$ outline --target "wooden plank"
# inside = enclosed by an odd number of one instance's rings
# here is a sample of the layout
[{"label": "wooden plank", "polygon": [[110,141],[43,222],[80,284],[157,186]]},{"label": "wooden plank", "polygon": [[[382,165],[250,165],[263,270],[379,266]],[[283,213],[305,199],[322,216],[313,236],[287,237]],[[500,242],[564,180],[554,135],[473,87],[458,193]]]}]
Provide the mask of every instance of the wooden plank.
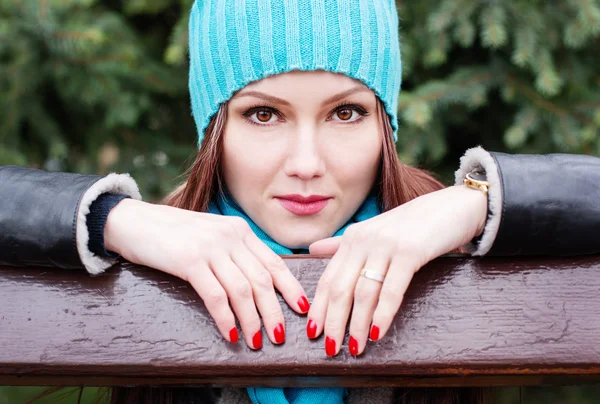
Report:
[{"label": "wooden plank", "polygon": [[[348,354],[346,340],[340,354],[335,359],[325,356],[323,338],[311,342],[305,335],[306,319],[283,306],[286,319],[286,343],[280,346],[273,346],[265,336],[263,349],[253,352],[242,343],[231,344],[223,340],[194,290],[185,282],[157,271],[125,263],[93,278],[84,272],[44,268],[0,267],[0,384],[20,385],[33,384],[59,385],[204,384],[314,386],[323,385],[366,386],[389,385],[406,386],[512,385],[599,382],[600,375],[600,256],[567,258],[439,258],[416,273],[390,333],[381,341],[369,344],[365,354],[357,358]],[[305,256],[285,256],[286,263],[312,296],[328,258]]]}]

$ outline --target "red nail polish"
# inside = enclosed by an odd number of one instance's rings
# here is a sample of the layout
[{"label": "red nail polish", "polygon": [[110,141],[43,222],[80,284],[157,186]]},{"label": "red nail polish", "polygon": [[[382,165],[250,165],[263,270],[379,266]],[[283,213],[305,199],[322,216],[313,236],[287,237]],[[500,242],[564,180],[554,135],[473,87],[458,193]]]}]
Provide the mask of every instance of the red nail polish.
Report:
[{"label": "red nail polish", "polygon": [[349,350],[350,354],[355,356],[358,355],[358,343],[356,339],[352,336],[350,336],[349,341]]},{"label": "red nail polish", "polygon": [[298,299],[297,303],[302,313],[306,313],[309,311],[310,307],[310,305],[306,296],[302,296]]},{"label": "red nail polish", "polygon": [[375,341],[379,339],[379,333],[380,331],[378,326],[374,325],[372,325],[369,338],[373,341]]},{"label": "red nail polish", "polygon": [[260,330],[253,335],[252,341],[254,349],[260,349],[262,346],[262,331]]},{"label": "red nail polish", "polygon": [[229,332],[229,335],[231,343],[237,343],[239,338],[237,329],[235,328],[237,327],[233,327]]},{"label": "red nail polish", "polygon": [[336,344],[335,340],[329,337],[326,337],[325,350],[327,355],[330,356],[334,356],[336,351]]},{"label": "red nail polish", "polygon": [[280,322],[274,329],[274,335],[275,341],[278,345],[279,344],[283,343],[285,339],[285,331],[283,326]]},{"label": "red nail polish", "polygon": [[316,337],[317,329],[317,324],[311,319],[308,320],[306,331],[308,338],[312,339]]}]

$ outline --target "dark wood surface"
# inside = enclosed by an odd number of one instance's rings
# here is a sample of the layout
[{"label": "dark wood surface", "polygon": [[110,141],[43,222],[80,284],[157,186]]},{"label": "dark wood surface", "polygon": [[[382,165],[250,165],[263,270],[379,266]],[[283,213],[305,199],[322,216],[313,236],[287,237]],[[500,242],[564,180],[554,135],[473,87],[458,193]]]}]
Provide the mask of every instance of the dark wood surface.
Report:
[{"label": "dark wood surface", "polygon": [[[306,318],[284,307],[287,338],[282,346],[274,346],[266,339],[261,351],[252,351],[243,343],[231,344],[222,339],[198,296],[188,284],[155,270],[124,264],[94,278],[84,272],[44,268],[0,267],[0,384],[117,385],[145,384],[194,385],[209,383],[238,385],[307,386],[330,385],[360,386],[393,385],[418,386],[564,384],[600,382],[600,256],[573,258],[440,258],[420,269],[413,281],[390,333],[379,342],[369,343],[366,353],[356,359],[347,353],[347,338],[340,354],[332,359],[325,355],[323,338],[311,342],[305,335]],[[306,256],[284,258],[312,298],[318,279],[329,260]]]}]

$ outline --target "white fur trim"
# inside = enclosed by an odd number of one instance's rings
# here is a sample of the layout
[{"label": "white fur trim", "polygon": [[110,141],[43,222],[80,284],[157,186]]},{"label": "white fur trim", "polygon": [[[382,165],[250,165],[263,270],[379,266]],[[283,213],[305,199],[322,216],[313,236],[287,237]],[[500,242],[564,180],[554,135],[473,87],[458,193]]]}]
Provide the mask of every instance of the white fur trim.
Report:
[{"label": "white fur trim", "polygon": [[89,234],[86,221],[86,217],[89,213],[92,202],[98,198],[102,193],[126,194],[135,199],[141,200],[141,196],[137,184],[129,174],[118,174],[112,173],[96,181],[84,194],[81,200],[77,217],[76,236],[76,240],[77,250],[81,261],[89,273],[95,275],[103,272],[103,271],[116,263],[116,259],[100,257],[91,252],[88,248]]},{"label": "white fur trim", "polygon": [[496,238],[501,220],[502,212],[502,187],[496,163],[491,154],[479,146],[479,147],[468,149],[460,160],[460,167],[455,173],[455,184],[458,185],[462,184],[466,174],[476,168],[481,167],[486,173],[487,180],[490,185],[488,191],[488,218],[484,229],[483,234],[478,246],[476,246],[470,243],[463,247],[470,254],[476,256],[481,256],[487,254],[491,248]]}]

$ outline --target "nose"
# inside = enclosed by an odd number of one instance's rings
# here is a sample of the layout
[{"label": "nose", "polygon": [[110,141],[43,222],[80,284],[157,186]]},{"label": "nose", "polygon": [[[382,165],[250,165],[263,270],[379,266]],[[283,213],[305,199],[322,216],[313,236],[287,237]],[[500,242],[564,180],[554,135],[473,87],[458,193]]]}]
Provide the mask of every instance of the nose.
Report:
[{"label": "nose", "polygon": [[306,123],[296,127],[294,132],[289,137],[288,152],[284,167],[286,175],[291,176],[295,176],[305,180],[317,177],[323,176],[325,172],[325,163],[322,148],[320,144],[317,129],[314,124]]}]

